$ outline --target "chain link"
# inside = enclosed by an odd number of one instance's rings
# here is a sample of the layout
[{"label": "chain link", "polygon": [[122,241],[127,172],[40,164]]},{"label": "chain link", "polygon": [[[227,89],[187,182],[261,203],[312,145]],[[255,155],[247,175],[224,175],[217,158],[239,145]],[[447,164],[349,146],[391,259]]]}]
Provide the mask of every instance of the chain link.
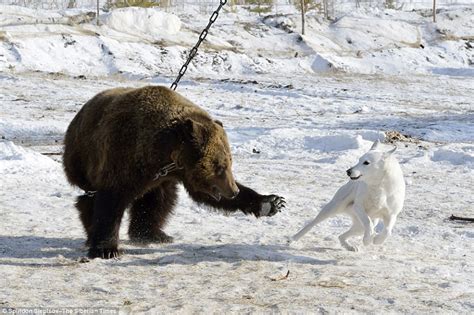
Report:
[{"label": "chain link", "polygon": [[227,3],[227,0],[220,0],[219,6],[212,14],[207,25],[201,33],[197,42],[191,50],[185,63],[181,68],[175,81],[172,83],[171,88],[172,90],[176,90],[178,84],[181,78],[185,73],[187,69],[189,64],[195,56],[202,41],[204,41],[208,34],[209,30],[212,25],[216,20],[222,7]]}]

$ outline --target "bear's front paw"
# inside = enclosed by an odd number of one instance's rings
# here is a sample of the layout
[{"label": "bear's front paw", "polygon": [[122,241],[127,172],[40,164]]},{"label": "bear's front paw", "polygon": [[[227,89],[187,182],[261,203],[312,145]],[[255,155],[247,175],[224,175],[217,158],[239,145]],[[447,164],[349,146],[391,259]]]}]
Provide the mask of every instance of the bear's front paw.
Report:
[{"label": "bear's front paw", "polygon": [[103,248],[93,247],[89,249],[88,256],[90,258],[100,258],[105,259],[118,258],[122,253],[123,252],[116,247],[112,248]]},{"label": "bear's front paw", "polygon": [[274,195],[269,195],[267,196],[263,196],[262,200],[261,200],[259,212],[258,211],[257,217],[264,216],[272,216],[281,211],[286,206],[286,202],[284,198],[280,196]]}]

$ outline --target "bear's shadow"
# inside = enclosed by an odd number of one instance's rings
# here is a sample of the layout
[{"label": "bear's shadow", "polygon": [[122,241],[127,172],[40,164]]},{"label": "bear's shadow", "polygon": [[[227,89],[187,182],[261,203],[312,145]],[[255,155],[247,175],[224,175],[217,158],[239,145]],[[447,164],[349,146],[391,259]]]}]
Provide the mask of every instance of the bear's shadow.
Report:
[{"label": "bear's shadow", "polygon": [[[130,246],[130,242],[125,241],[121,243],[125,246],[125,258],[114,262],[114,265],[133,266],[154,265],[163,266],[176,264],[185,265],[190,265],[202,262],[214,262],[237,263],[245,261],[292,262],[316,265],[337,264],[337,260],[320,260],[312,257],[296,255],[289,252],[291,248],[285,245],[237,244],[204,245],[200,244],[177,244],[155,245],[148,247],[142,247],[134,245]],[[64,262],[43,261],[45,262],[31,261],[33,259],[47,259],[56,258],[77,261],[87,253],[83,238],[55,238],[35,236],[8,236],[0,235],[0,265],[8,265],[38,267],[47,267],[64,266]],[[150,254],[161,254],[158,258],[154,257],[149,259],[139,257]],[[8,258],[14,258],[13,262]]]},{"label": "bear's shadow", "polygon": [[0,235],[0,265],[25,266],[36,267],[44,267],[49,266],[51,267],[64,265],[50,260],[42,262],[32,261],[32,259],[42,259],[59,258],[63,257],[67,259],[72,259],[76,260],[81,253],[85,252],[84,239],[80,238],[75,239],[67,238],[44,237],[31,235],[15,236]]}]

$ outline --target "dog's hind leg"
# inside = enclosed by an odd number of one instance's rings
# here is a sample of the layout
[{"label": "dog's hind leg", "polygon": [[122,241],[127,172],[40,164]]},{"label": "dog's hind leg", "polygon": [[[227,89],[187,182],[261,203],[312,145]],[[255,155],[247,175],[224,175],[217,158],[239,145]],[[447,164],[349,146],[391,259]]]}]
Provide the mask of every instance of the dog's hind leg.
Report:
[{"label": "dog's hind leg", "polygon": [[392,216],[387,216],[383,218],[384,226],[383,230],[373,238],[373,243],[378,245],[383,243],[392,233],[392,230],[395,224],[397,216],[395,215],[390,215]]},{"label": "dog's hind leg", "polygon": [[354,252],[358,251],[358,247],[350,244],[347,241],[348,238],[352,236],[361,235],[364,233],[364,227],[358,218],[354,216],[355,217],[351,217],[352,221],[353,224],[349,230],[339,236],[339,240],[342,246],[346,249],[350,251],[354,251]]},{"label": "dog's hind leg", "polygon": [[314,226],[328,218],[333,216],[345,208],[350,201],[351,190],[350,186],[346,184],[338,190],[333,198],[329,203],[325,205],[315,218],[311,221],[302,229],[289,240],[289,242],[297,241],[313,228]]}]

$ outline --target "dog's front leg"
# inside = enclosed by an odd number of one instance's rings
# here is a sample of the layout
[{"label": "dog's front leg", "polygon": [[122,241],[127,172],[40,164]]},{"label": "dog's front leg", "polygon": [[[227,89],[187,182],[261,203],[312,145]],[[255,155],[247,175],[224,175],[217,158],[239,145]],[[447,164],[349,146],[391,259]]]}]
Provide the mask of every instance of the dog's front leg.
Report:
[{"label": "dog's front leg", "polygon": [[392,216],[388,216],[384,217],[384,228],[382,232],[374,237],[374,241],[373,239],[374,244],[382,244],[386,239],[388,237],[392,234],[392,230],[395,224],[397,217],[396,215],[390,215]]},{"label": "dog's front leg", "polygon": [[354,209],[358,219],[359,219],[363,226],[365,231],[364,232],[363,242],[366,246],[370,244],[372,244],[374,236],[375,236],[375,232],[373,223],[371,219],[367,214],[363,205],[359,204],[360,203],[355,203],[354,205]]}]

